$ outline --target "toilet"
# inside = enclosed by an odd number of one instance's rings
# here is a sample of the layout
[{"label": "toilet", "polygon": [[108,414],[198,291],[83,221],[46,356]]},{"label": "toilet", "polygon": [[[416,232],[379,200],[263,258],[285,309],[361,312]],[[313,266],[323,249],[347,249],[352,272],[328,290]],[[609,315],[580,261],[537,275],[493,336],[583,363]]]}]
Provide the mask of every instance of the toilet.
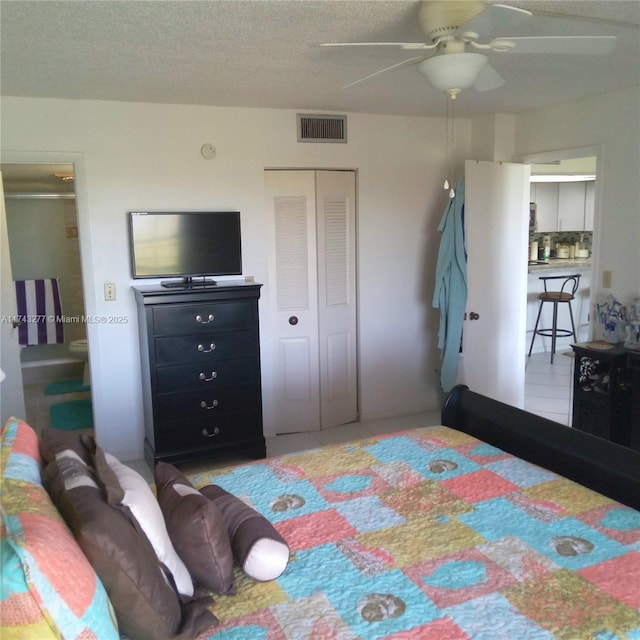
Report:
[{"label": "toilet", "polygon": [[88,358],[89,357],[88,350],[88,343],[87,339],[79,339],[70,342],[69,349],[70,353],[75,357],[84,361],[83,385],[90,386],[90,374]]}]

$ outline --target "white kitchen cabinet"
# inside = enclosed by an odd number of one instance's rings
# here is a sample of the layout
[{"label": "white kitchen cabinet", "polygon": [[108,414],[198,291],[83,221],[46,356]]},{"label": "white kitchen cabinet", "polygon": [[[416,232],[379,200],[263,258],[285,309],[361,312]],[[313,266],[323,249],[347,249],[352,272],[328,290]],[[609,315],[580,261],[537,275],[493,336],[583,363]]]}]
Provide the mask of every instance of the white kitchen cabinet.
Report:
[{"label": "white kitchen cabinet", "polygon": [[585,207],[585,182],[565,182],[559,184],[558,205],[558,231],[584,231]]},{"label": "white kitchen cabinet", "polygon": [[593,226],[595,203],[595,181],[582,181],[580,182],[563,182],[559,183],[549,182],[531,183],[531,201],[537,204],[536,225],[536,232],[543,233],[569,231],[593,231]]},{"label": "white kitchen cabinet", "polygon": [[593,231],[594,227],[595,203],[595,181],[590,181],[585,183],[586,187],[585,192],[585,204],[584,227],[584,231]]},{"label": "white kitchen cabinet", "polygon": [[537,206],[536,221],[536,232],[553,232],[558,230],[558,215],[559,193],[558,183],[532,183],[531,187],[531,202],[535,202]]}]

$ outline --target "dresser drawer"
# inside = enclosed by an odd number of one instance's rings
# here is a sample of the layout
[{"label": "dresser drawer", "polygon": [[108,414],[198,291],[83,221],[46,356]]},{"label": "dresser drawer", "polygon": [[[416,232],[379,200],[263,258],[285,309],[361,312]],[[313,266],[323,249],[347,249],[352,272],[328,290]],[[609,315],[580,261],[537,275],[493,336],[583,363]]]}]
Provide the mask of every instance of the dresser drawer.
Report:
[{"label": "dresser drawer", "polygon": [[192,304],[159,306],[153,309],[153,326],[155,335],[172,335],[207,334],[216,331],[236,330],[251,327],[254,322],[254,305],[249,301],[236,301],[234,302],[227,302]]},{"label": "dresser drawer", "polygon": [[259,382],[260,376],[259,359],[256,357],[217,361],[206,366],[202,364],[165,366],[156,368],[156,388],[158,394],[162,394],[201,389],[202,390],[211,390],[243,383]]},{"label": "dresser drawer", "polygon": [[252,408],[246,407],[237,411],[216,417],[209,417],[171,422],[164,422],[156,423],[154,438],[156,456],[182,450],[224,447],[241,442],[261,438],[263,433],[256,433],[256,425],[260,423],[260,413]]},{"label": "dresser drawer", "polygon": [[157,414],[162,421],[183,420],[187,418],[208,418],[217,420],[228,414],[237,412],[239,408],[259,408],[260,390],[258,384],[244,384],[235,386],[222,388],[217,390],[203,390],[157,396],[155,403]]},{"label": "dresser drawer", "polygon": [[161,337],[155,339],[156,365],[199,363],[211,363],[222,359],[247,357],[255,354],[257,348],[255,331],[250,330],[233,332],[219,333],[208,333],[204,335],[193,335],[174,337]]}]

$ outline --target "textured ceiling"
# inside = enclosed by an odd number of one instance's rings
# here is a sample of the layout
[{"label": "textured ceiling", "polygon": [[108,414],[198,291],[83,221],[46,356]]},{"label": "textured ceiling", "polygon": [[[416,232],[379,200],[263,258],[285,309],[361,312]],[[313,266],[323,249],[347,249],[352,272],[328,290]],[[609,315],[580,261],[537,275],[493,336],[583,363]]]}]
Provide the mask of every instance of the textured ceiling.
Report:
[{"label": "textured ceiling", "polygon": [[[109,0],[3,0],[0,4],[1,52],[1,91],[3,95],[296,109],[310,111],[349,112],[442,116],[445,112],[446,96],[432,89],[413,66],[395,70],[344,90],[341,86],[414,55],[410,52],[386,49],[326,49],[316,45],[333,41],[424,41],[418,20],[418,0],[301,0],[200,0],[147,1]],[[617,35],[617,48],[605,56],[490,53],[491,64],[505,79],[507,85],[489,92],[464,91],[456,101],[456,115],[496,112],[515,112],[640,84],[640,2],[636,0],[522,0],[505,3],[529,9],[536,14],[521,28],[504,35]],[[582,16],[581,20],[568,20],[555,14]]]}]

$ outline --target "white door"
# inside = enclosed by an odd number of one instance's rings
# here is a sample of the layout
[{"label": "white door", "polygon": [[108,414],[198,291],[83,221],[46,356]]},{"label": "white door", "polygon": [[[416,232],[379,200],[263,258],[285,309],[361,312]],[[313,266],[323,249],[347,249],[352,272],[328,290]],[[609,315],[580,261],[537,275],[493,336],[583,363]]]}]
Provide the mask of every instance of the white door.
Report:
[{"label": "white door", "polygon": [[265,171],[267,199],[273,217],[274,243],[272,272],[275,292],[271,304],[276,380],[272,386],[274,425],[277,433],[317,430],[357,419],[355,288],[355,178],[352,172],[330,171]]},{"label": "white door", "polygon": [[355,421],[357,416],[356,318],[355,229],[355,177],[352,171],[317,171],[316,176],[316,198],[318,266],[319,347],[321,418],[321,428],[327,428]]},{"label": "white door", "polygon": [[468,255],[467,270],[468,291],[466,319],[464,325],[460,380],[474,391],[514,406],[523,407],[526,342],[527,256],[530,180],[530,165],[481,161],[465,161],[465,230]]},{"label": "white door", "polygon": [[13,416],[22,419],[26,418],[18,338],[18,329],[14,325],[13,320],[17,313],[17,308],[15,292],[12,275],[2,177],[0,172],[0,258],[1,262],[0,299],[0,366],[5,378],[0,382],[0,423],[4,424],[7,418]]}]

